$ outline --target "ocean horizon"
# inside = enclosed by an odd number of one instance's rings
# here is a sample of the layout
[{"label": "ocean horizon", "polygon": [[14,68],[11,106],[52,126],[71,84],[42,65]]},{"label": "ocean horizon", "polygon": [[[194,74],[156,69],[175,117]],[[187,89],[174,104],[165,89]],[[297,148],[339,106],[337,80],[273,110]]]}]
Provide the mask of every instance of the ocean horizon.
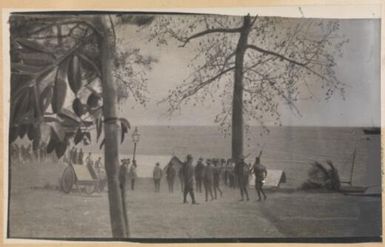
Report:
[{"label": "ocean horizon", "polygon": [[[270,169],[284,170],[287,176],[287,186],[292,187],[300,186],[305,181],[309,169],[314,161],[324,163],[330,159],[338,170],[342,181],[350,180],[352,166],[354,162],[352,181],[354,185],[367,185],[371,182],[367,179],[371,167],[380,168],[381,164],[372,164],[380,158],[380,144],[379,137],[366,135],[361,127],[271,127],[268,134],[261,127],[251,126],[244,134],[244,153],[247,157],[246,161],[251,164],[262,149],[262,163]],[[136,158],[138,165],[138,176],[143,177],[151,177],[153,168],[156,162],[160,162],[162,168],[166,166],[171,157],[175,155],[183,161],[188,153],[194,157],[194,164],[199,157],[208,158],[231,158],[231,135],[225,136],[217,126],[138,126],[140,137],[136,152]],[[120,148],[120,158],[133,157],[133,144],[129,133]],[[92,152],[96,156],[104,156],[97,143],[92,143],[91,145],[82,147],[85,152]],[[369,153],[379,156],[373,158]],[[357,153],[353,161],[353,152]],[[371,165],[368,169],[369,162]]]}]

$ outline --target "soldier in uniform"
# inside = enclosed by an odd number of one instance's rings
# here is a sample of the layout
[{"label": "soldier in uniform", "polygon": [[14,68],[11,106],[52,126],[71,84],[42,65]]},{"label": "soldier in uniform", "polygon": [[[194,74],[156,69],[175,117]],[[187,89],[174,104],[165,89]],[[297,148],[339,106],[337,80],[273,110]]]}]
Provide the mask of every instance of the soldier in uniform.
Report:
[{"label": "soldier in uniform", "polygon": [[261,193],[263,196],[265,201],[267,197],[265,194],[263,190],[263,187],[264,181],[267,175],[267,171],[266,167],[261,164],[260,161],[260,156],[256,157],[252,170],[254,172],[255,178],[255,186],[258,196],[258,201],[262,200],[261,199]]},{"label": "soldier in uniform", "polygon": [[217,199],[217,191],[219,192],[221,197],[222,197],[222,190],[220,189],[220,185],[221,167],[219,165],[219,160],[215,159],[213,163],[214,163],[213,172],[213,180],[214,194],[214,198]]},{"label": "soldier in uniform", "polygon": [[192,160],[193,161],[191,154],[187,155],[187,160],[184,164],[182,169],[184,169],[182,171],[184,183],[183,202],[183,203],[187,203],[187,194],[190,194],[192,200],[192,204],[197,204],[195,200],[194,191],[194,168],[192,164]]},{"label": "soldier in uniform", "polygon": [[249,172],[248,165],[245,163],[244,158],[246,157],[242,156],[241,156],[239,161],[236,164],[234,168],[234,172],[238,180],[238,185],[240,189],[241,197],[240,201],[243,201],[244,199],[244,195],[246,196],[246,200],[249,201],[248,190],[248,184]]},{"label": "soldier in uniform", "polygon": [[203,172],[204,168],[203,159],[201,158],[200,157],[195,168],[195,176],[197,192],[202,192],[202,186]]},{"label": "soldier in uniform", "polygon": [[153,177],[155,189],[155,192],[160,192],[160,182],[163,175],[162,170],[160,167],[160,166],[159,162],[157,162],[154,168],[153,173]]},{"label": "soldier in uniform", "polygon": [[208,194],[210,194],[212,200],[214,199],[212,191],[213,181],[213,168],[211,165],[211,161],[210,159],[206,159],[206,166],[204,170],[203,181],[204,181],[205,195],[205,200],[208,201]]},{"label": "soldier in uniform", "polygon": [[172,162],[170,162],[166,169],[166,175],[169,191],[171,193],[173,193],[174,182],[175,182],[176,171]]},{"label": "soldier in uniform", "polygon": [[229,158],[227,166],[228,173],[229,183],[230,188],[235,188],[235,180],[234,167],[234,163],[231,158],[230,160]]},{"label": "soldier in uniform", "polygon": [[126,184],[127,182],[128,166],[130,162],[130,160],[128,159],[122,159],[121,161],[122,163],[119,170],[119,182],[122,193],[122,198],[125,198]]},{"label": "soldier in uniform", "polygon": [[135,188],[135,183],[137,176],[136,168],[137,168],[136,160],[133,160],[133,163],[130,168],[129,172],[129,176],[131,183],[131,190],[134,190]]}]

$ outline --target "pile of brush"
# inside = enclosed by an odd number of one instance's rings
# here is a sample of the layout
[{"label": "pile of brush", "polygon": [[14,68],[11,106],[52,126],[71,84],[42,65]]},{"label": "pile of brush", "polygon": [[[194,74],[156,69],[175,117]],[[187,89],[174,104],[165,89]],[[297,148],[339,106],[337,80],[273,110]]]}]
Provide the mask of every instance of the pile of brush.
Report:
[{"label": "pile of brush", "polygon": [[316,161],[312,163],[308,173],[308,179],[302,184],[301,189],[306,190],[321,189],[325,189],[329,191],[339,191],[341,184],[339,175],[337,170],[329,159],[327,162],[327,166],[320,163]]}]

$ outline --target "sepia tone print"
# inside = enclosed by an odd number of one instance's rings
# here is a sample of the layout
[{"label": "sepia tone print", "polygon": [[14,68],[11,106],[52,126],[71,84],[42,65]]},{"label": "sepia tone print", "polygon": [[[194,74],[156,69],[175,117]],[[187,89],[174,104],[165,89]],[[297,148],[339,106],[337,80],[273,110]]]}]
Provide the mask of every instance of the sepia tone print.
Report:
[{"label": "sepia tone print", "polygon": [[14,12],[9,17],[11,78],[10,83],[8,227],[7,237],[13,239],[51,239],[165,241],[222,241],[285,242],[289,241],[334,242],[381,241],[380,84],[380,19],[331,19],[271,17],[248,14],[244,16],[182,13],[84,12]]}]

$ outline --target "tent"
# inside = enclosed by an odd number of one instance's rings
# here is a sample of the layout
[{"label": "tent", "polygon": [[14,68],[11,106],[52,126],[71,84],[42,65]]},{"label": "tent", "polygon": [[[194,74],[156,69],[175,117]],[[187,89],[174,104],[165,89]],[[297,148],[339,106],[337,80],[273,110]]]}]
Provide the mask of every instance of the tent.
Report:
[{"label": "tent", "polygon": [[[283,170],[273,169],[267,169],[267,178],[266,176],[264,187],[267,188],[277,188],[279,187],[281,183],[285,183],[286,181],[286,175],[284,171]],[[249,185],[251,186],[255,186],[255,178],[254,174],[252,174],[249,179]]]}]

